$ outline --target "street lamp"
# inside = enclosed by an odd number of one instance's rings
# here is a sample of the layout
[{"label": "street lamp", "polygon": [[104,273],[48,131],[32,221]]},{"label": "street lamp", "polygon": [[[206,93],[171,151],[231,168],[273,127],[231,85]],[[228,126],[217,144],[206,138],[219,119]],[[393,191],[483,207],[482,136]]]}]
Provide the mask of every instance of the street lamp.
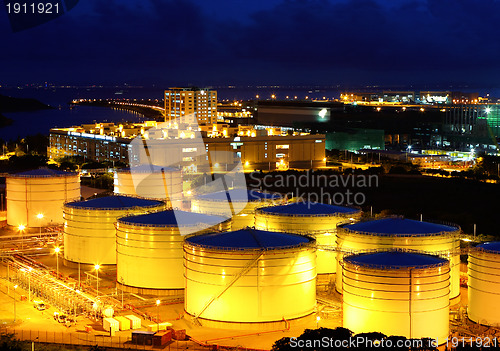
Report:
[{"label": "street lamp", "polygon": [[159,320],[160,322],[159,315],[159,306],[161,302],[160,299],[158,299],[156,300],[157,310],[157,331],[159,331]]},{"label": "street lamp", "polygon": [[56,267],[57,275],[57,279],[59,279],[59,273],[58,256],[60,251],[60,247],[56,247],[55,246],[54,251],[56,255]]},{"label": "street lamp", "polygon": [[96,271],[97,281],[96,285],[96,289],[97,293],[96,292],[96,297],[98,297],[98,294],[99,290],[98,292],[99,277],[98,273],[99,273],[100,266],[99,264],[95,264],[94,268]]},{"label": "street lamp", "polygon": [[40,236],[41,234],[42,224],[42,220],[44,217],[43,213],[40,213],[35,216],[39,219],[40,223]]},{"label": "street lamp", "polygon": [[321,320],[320,316],[318,316],[316,317],[317,329],[319,326],[319,321]]}]

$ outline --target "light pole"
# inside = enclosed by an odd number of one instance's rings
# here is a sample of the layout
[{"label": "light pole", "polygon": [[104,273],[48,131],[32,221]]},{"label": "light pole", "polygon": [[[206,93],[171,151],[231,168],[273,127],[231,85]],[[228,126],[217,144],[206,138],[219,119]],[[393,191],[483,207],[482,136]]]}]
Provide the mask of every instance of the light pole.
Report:
[{"label": "light pole", "polygon": [[321,320],[320,316],[317,316],[316,319],[317,328],[319,328],[319,321]]},{"label": "light pole", "polygon": [[36,217],[39,219],[40,223],[40,235],[41,237],[42,225],[42,220],[44,217],[43,213],[38,213]]},{"label": "light pole", "polygon": [[59,279],[59,273],[58,256],[60,251],[60,247],[55,247],[54,251],[56,254],[56,265],[57,279]]},{"label": "light pole", "polygon": [[97,289],[96,297],[98,297],[98,293],[99,293],[98,289],[99,279],[99,273],[100,265],[98,264],[97,263],[94,267],[94,268],[96,271],[96,278],[97,276],[96,285],[96,291]]},{"label": "light pole", "polygon": [[157,331],[159,331],[159,323],[160,319],[159,318],[159,306],[161,302],[158,298],[156,301],[157,309]]},{"label": "light pole", "polygon": [[14,285],[14,323],[16,320],[16,290],[18,286],[19,285]]}]

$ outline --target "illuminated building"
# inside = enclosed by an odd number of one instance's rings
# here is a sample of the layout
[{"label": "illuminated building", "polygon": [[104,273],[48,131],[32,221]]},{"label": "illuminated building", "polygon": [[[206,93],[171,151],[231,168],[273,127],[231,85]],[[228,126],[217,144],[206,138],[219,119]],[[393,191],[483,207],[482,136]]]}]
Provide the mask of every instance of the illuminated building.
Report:
[{"label": "illuminated building", "polygon": [[196,121],[200,124],[212,124],[217,122],[217,92],[212,90],[193,88],[171,88],[165,91],[165,121],[169,122],[176,119],[193,116],[193,121]]},{"label": "illuminated building", "polygon": [[[162,151],[151,155],[151,163],[158,165],[171,164],[165,160],[176,154],[183,171],[207,171],[207,169],[194,169],[192,165],[203,164],[208,152],[211,156],[210,162],[216,171],[228,171],[235,162],[234,154],[241,158],[245,170],[263,169],[270,170],[277,169],[300,168],[304,169],[325,166],[325,134],[292,133],[283,134],[284,129],[270,127],[266,129],[255,129],[249,126],[241,126],[237,129],[221,127],[220,131],[216,124],[206,130],[201,132],[205,146],[205,150],[200,150],[200,140],[193,137],[197,131],[180,131],[176,129],[168,129],[165,136],[150,135],[152,130],[157,126],[156,122],[146,122],[142,124],[133,124],[133,128],[128,128],[124,125],[109,124],[103,128],[92,128],[80,126],[68,128],[54,128],[50,130],[48,155],[52,160],[66,156],[82,156],[87,159],[98,161],[119,161],[127,163],[130,150],[130,143],[134,137],[140,136],[148,141],[148,147],[152,149],[165,147],[164,139],[168,139],[168,156]],[[161,133],[162,129],[156,129],[154,133]]]}]

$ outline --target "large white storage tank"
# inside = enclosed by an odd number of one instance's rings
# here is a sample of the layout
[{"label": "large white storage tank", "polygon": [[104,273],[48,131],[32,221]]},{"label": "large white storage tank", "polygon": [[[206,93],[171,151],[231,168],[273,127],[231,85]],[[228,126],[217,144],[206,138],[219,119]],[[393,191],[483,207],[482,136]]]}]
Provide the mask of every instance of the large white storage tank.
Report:
[{"label": "large white storage tank", "polygon": [[182,201],[183,183],[181,170],[174,168],[166,167],[162,167],[154,165],[142,165],[134,167],[115,171],[114,177],[114,193],[118,194],[138,196],[148,198],[161,199],[166,200],[167,204],[172,207],[180,207],[180,201]]},{"label": "large white storage tank", "polygon": [[266,323],[279,322],[303,317],[312,314],[316,304],[316,284],[315,247],[314,238],[300,235],[262,231],[251,229],[245,229],[224,233],[200,235],[186,238],[184,248],[186,286],[185,297],[185,309],[188,314],[203,320],[202,324],[226,328],[247,328],[251,325],[260,329],[266,328]]},{"label": "large white storage tank", "polygon": [[64,258],[68,261],[87,264],[116,264],[116,238],[115,223],[117,218],[135,214],[142,214],[153,211],[163,210],[165,207],[165,203],[161,201],[124,196],[107,196],[84,201],[72,202],[64,205]]},{"label": "large white storage tank", "polygon": [[194,212],[232,217],[232,229],[235,230],[254,226],[254,213],[256,208],[261,207],[274,205],[283,203],[282,195],[278,194],[262,192],[257,190],[237,189],[230,189],[230,190],[201,195],[194,197],[191,201],[191,210]]},{"label": "large white storage tank", "polygon": [[476,246],[469,251],[468,264],[468,317],[475,322],[496,327],[500,326],[500,242],[490,242]]},{"label": "large white storage tank", "polygon": [[[396,216],[351,224],[340,225],[337,229],[337,264],[338,272],[342,271],[340,265],[344,255],[378,250],[388,250],[397,248],[439,255],[449,260],[451,273],[450,278],[451,287],[450,298],[455,300],[460,294],[460,227],[452,225],[447,225],[418,221]],[[336,275],[336,290],[342,293],[342,283],[341,274]]]},{"label": "large white storage tank", "polygon": [[33,170],[10,175],[6,177],[7,224],[13,226],[36,227],[54,225],[63,223],[63,204],[69,201],[80,200],[80,179],[78,174],[45,168]]},{"label": "large white storage tank", "polygon": [[184,289],[183,246],[184,235],[229,230],[231,225],[226,218],[176,210],[168,210],[159,212],[142,215],[119,218],[116,225],[117,280],[125,290],[154,295],[165,295],[179,293],[178,289]]},{"label": "large white storage tank", "polygon": [[375,332],[380,332],[389,336],[394,335],[410,338],[423,338],[427,337],[438,340],[440,344],[445,342],[449,334],[449,261],[437,256],[395,251],[355,255],[344,258],[343,280],[344,284],[343,307],[343,326],[356,333]]},{"label": "large white storage tank", "polygon": [[316,238],[317,248],[317,274],[331,274],[336,272],[336,229],[337,225],[342,223],[351,222],[360,217],[362,211],[354,208],[309,202],[298,202],[285,205],[268,207],[256,209],[255,214],[255,229],[312,235]]}]

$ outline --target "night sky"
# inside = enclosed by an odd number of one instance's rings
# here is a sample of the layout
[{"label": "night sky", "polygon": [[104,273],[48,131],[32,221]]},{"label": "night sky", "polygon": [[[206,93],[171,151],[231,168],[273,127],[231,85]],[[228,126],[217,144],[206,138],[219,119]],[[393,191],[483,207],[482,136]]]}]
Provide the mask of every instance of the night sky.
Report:
[{"label": "night sky", "polygon": [[60,17],[37,27],[13,33],[4,7],[0,12],[0,84],[18,84],[44,81],[68,84],[154,84],[163,85],[184,84],[207,85],[240,84],[397,85],[408,86],[412,84],[467,84],[484,87],[498,87],[500,82],[500,43],[499,39],[500,1],[488,0],[217,0],[204,1],[195,0],[81,0],[72,10]]}]

